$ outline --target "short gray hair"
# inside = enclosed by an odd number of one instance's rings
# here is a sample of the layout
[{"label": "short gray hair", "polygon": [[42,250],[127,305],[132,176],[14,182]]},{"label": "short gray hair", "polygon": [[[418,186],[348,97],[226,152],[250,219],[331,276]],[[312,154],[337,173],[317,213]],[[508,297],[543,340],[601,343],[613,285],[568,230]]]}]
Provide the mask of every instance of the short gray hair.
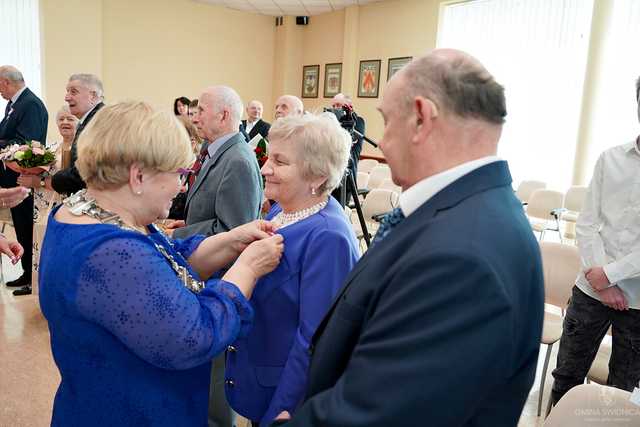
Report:
[{"label": "short gray hair", "polygon": [[77,117],[74,116],[70,111],[69,105],[66,103],[60,107],[56,114],[56,122],[62,114],[65,113],[72,116],[78,121]]},{"label": "short gray hair", "polygon": [[219,86],[214,86],[207,89],[206,92],[217,97],[217,101],[213,108],[218,112],[227,109],[230,113],[230,117],[233,123],[235,123],[235,127],[239,126],[244,109],[244,105],[242,100],[238,93],[231,87],[221,85]]},{"label": "short gray hair", "polygon": [[407,87],[407,103],[411,103],[414,96],[423,96],[432,100],[441,108],[462,118],[470,118],[479,119],[494,124],[503,124],[507,115],[504,89],[484,67],[481,63],[470,55],[460,51],[447,50],[448,52],[436,51],[413,61],[409,64],[399,73],[406,79]]},{"label": "short gray hair", "polygon": [[88,87],[95,92],[96,96],[102,99],[104,94],[102,81],[94,74],[82,73],[72,74],[69,78],[69,82],[76,80],[82,82]]},{"label": "short gray hair", "polygon": [[12,82],[24,83],[24,79],[23,74],[15,67],[10,65],[0,66],[0,77],[8,80]]},{"label": "short gray hair", "polygon": [[324,113],[316,114],[311,113],[303,115],[292,115],[276,120],[269,130],[269,140],[287,140],[292,141],[302,162],[302,174],[307,180],[326,176],[326,180],[317,190],[320,195],[327,195],[338,186],[347,167],[352,143],[349,133],[342,128],[333,113]]}]

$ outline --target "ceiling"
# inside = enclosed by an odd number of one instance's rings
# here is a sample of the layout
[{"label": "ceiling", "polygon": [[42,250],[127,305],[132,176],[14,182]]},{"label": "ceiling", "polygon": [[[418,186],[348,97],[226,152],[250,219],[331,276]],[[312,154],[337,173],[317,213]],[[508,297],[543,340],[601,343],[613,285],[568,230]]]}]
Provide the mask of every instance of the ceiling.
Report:
[{"label": "ceiling", "polygon": [[232,9],[266,15],[279,16],[289,15],[296,16],[305,16],[316,15],[341,9],[353,5],[363,5],[381,1],[383,0],[197,0],[198,2],[225,6]]}]

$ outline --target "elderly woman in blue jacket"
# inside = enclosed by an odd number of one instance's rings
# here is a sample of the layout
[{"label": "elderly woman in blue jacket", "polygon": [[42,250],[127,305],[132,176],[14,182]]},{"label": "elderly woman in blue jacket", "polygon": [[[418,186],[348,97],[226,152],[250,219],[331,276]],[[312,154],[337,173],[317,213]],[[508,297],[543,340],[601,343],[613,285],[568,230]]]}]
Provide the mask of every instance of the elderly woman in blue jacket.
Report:
[{"label": "elderly woman in blue jacket", "polygon": [[354,234],[341,206],[330,194],[339,184],[347,165],[351,142],[350,136],[329,112],[318,115],[310,114],[279,119],[272,126],[269,133],[269,157],[262,170],[265,180],[265,196],[276,201],[266,218],[276,223],[287,244],[279,267],[258,282],[251,301],[255,315],[253,328],[247,336],[236,341],[227,350],[225,388],[228,401],[235,411],[252,421],[254,426],[268,426],[281,411],[293,413],[302,400],[306,388],[310,340],[345,278],[357,261],[359,254]]}]

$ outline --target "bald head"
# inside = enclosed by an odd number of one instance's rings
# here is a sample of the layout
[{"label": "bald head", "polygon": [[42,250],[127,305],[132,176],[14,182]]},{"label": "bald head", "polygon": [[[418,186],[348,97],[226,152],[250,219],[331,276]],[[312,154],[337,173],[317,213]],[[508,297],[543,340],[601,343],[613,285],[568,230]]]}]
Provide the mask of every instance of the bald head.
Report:
[{"label": "bald head", "polygon": [[193,122],[199,132],[203,137],[211,142],[224,135],[238,131],[243,108],[243,104],[241,98],[235,90],[226,86],[211,86],[204,90],[198,102],[198,113],[193,117]]},{"label": "bald head", "polygon": [[9,65],[0,66],[0,94],[4,99],[9,100],[22,88],[25,86],[23,75],[16,67]]},{"label": "bald head", "polygon": [[251,100],[247,105],[246,110],[248,119],[251,123],[258,120],[261,119],[263,110],[263,105],[260,101],[256,100]]},{"label": "bald head", "polygon": [[291,95],[283,95],[276,100],[275,113],[275,118],[277,119],[282,117],[286,117],[290,115],[299,115],[303,114],[304,108],[302,101],[298,97]]},{"label": "bald head", "polygon": [[342,93],[339,93],[333,97],[332,102],[332,107],[338,109],[347,106],[351,107],[352,105],[352,100],[349,96]]},{"label": "bald head", "polygon": [[436,49],[430,53],[411,62],[393,77],[404,80],[407,94],[406,100],[410,103],[411,98],[418,95],[433,101],[438,109],[448,113],[454,114],[463,119],[475,119],[498,125],[504,123],[507,112],[503,88],[477,59],[462,51],[451,49]]}]

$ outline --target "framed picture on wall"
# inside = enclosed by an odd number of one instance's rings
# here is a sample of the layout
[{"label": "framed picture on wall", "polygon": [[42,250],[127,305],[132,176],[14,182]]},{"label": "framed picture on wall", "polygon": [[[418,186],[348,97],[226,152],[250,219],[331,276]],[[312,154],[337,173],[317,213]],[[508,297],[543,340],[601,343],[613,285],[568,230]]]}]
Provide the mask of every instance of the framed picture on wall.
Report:
[{"label": "framed picture on wall", "polygon": [[377,98],[378,96],[380,77],[381,60],[366,60],[360,61],[358,85],[358,97],[367,98]]},{"label": "framed picture on wall", "polygon": [[302,98],[318,98],[319,75],[320,65],[309,65],[307,66],[303,66],[302,91]]},{"label": "framed picture on wall", "polygon": [[398,71],[412,60],[411,56],[407,57],[389,58],[388,62],[388,66],[387,81]]},{"label": "framed picture on wall", "polygon": [[325,65],[324,88],[324,98],[331,98],[341,92],[341,87],[342,63],[333,63]]}]

